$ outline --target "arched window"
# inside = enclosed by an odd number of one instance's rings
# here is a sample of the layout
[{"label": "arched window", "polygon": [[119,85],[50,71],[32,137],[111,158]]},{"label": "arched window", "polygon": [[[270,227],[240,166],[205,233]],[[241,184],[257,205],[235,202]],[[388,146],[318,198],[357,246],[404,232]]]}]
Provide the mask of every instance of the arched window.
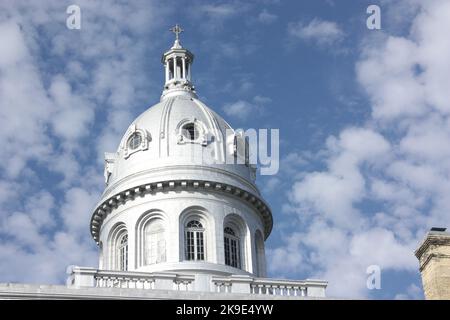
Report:
[{"label": "arched window", "polygon": [[166,245],[164,224],[161,219],[153,219],[145,226],[145,240],[144,244],[145,256],[145,265],[160,263],[166,261]]},{"label": "arched window", "polygon": [[117,259],[118,257],[117,265],[119,266],[119,270],[123,271],[127,271],[128,269],[128,235],[127,233],[123,233],[123,234],[119,239],[117,250]]},{"label": "arched window", "polygon": [[186,225],[185,242],[185,246],[186,260],[205,260],[205,245],[204,232],[205,230],[200,222],[196,220],[190,220]]},{"label": "arched window", "polygon": [[224,246],[225,260],[225,264],[237,268],[241,268],[240,249],[240,240],[236,233],[233,229],[229,227],[224,227]]}]

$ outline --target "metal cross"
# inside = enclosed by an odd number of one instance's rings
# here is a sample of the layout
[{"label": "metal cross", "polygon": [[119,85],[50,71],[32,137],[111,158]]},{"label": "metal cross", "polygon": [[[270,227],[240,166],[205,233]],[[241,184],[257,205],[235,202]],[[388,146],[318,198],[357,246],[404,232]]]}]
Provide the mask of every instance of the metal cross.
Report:
[{"label": "metal cross", "polygon": [[177,23],[175,26],[170,29],[169,30],[176,34],[176,40],[179,40],[179,34],[184,31]]}]

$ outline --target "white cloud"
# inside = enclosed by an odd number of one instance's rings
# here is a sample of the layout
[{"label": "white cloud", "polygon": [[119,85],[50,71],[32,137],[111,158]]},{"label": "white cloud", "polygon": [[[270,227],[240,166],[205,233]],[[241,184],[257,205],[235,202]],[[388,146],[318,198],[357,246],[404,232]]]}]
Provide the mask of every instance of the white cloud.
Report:
[{"label": "white cloud", "polygon": [[343,131],[338,139],[333,137],[328,139],[327,144],[328,148],[331,152],[328,164],[328,172],[313,172],[306,175],[299,181],[295,182],[290,193],[290,199],[292,203],[303,204],[305,211],[317,212],[341,227],[346,228],[357,227],[360,223],[357,212],[354,208],[355,204],[363,200],[366,195],[364,178],[359,169],[359,165],[364,161],[371,162],[375,160],[379,161],[388,155],[390,149],[389,144],[381,135],[371,130],[362,128],[350,128]]},{"label": "white cloud", "polygon": [[342,41],[345,36],[344,31],[334,22],[322,20],[318,18],[315,18],[307,24],[301,21],[294,23],[290,23],[288,26],[288,31],[289,35],[295,38],[300,39],[306,41],[312,41],[320,45],[331,45]]},{"label": "white cloud", "polygon": [[270,100],[272,99],[258,95],[254,97],[252,103],[244,100],[239,100],[235,102],[224,105],[222,109],[227,116],[239,119],[239,120],[243,120],[247,119],[251,115],[259,115],[265,112],[264,106],[272,101]]},{"label": "white cloud", "polygon": [[39,228],[52,228],[55,224],[55,216],[51,213],[55,206],[55,200],[52,194],[47,191],[42,191],[30,197],[27,201],[25,205],[25,210],[29,215],[35,225]]},{"label": "white cloud", "polygon": [[277,177],[276,176],[274,177],[270,177],[263,185],[263,189],[264,193],[269,194],[276,190],[280,185],[281,184],[281,180]]},{"label": "white cloud", "polygon": [[0,142],[2,149],[0,157],[0,236],[9,240],[0,244],[0,282],[18,281],[24,282],[56,283],[64,280],[66,266],[72,264],[95,266],[98,258],[96,247],[89,234],[88,227],[90,214],[103,186],[102,168],[95,160],[95,156],[115,149],[121,136],[132,119],[133,108],[139,107],[144,90],[149,84],[146,73],[141,73],[142,63],[152,44],[135,41],[139,38],[147,38],[169,13],[157,3],[151,4],[141,2],[132,4],[110,1],[103,3],[82,0],[77,3],[82,9],[82,30],[69,31],[65,26],[67,4],[55,0],[33,3],[25,1],[4,2],[0,4],[0,125]]},{"label": "white cloud", "polygon": [[60,75],[57,75],[52,82],[49,89],[49,93],[55,104],[55,113],[51,118],[52,125],[56,134],[67,140],[79,139],[89,134],[90,125],[91,125],[94,119],[94,108],[87,99],[74,94],[70,85],[65,78]]},{"label": "white cloud", "polygon": [[204,13],[211,17],[216,18],[226,18],[231,16],[237,13],[238,10],[234,5],[230,4],[219,4],[215,5],[209,4],[205,4],[207,5],[202,5],[198,7],[199,10]]},{"label": "white cloud", "polygon": [[64,202],[61,206],[60,211],[60,215],[64,222],[64,224],[69,231],[76,235],[88,234],[87,222],[90,221],[92,210],[97,202],[100,198],[100,193],[92,193],[80,188],[71,188],[66,192]]},{"label": "white cloud", "polygon": [[258,106],[257,106],[246,101],[240,100],[230,104],[227,104],[222,108],[226,115],[232,117],[242,120],[246,119],[248,116],[252,114],[258,110]]},{"label": "white cloud", "polygon": [[20,28],[14,22],[10,21],[11,22],[5,22],[0,25],[2,31],[1,38],[3,44],[8,44],[2,46],[2,50],[0,50],[0,67],[4,68],[7,67],[13,66],[19,61],[23,59],[28,55],[26,47],[22,40]]},{"label": "white cloud", "polygon": [[412,285],[409,285],[405,293],[401,293],[397,294],[394,298],[397,300],[423,300],[424,298],[423,289],[418,286],[414,284],[410,284]]},{"label": "white cloud", "polygon": [[270,24],[274,22],[278,19],[278,16],[269,12],[265,9],[259,13],[258,16],[258,21],[264,24]]},{"label": "white cloud", "polygon": [[395,237],[394,231],[388,230],[381,228],[374,228],[369,230],[361,232],[357,231],[353,236],[349,247],[349,251],[351,256],[357,257],[358,261],[362,266],[379,265],[382,269],[386,268],[402,270],[407,270],[416,271],[418,263],[412,252],[414,251],[414,244],[405,245],[400,243]]},{"label": "white cloud", "polygon": [[[448,163],[449,151],[448,147],[450,123],[448,119],[450,108],[448,93],[450,86],[450,41],[443,30],[448,30],[450,18],[450,2],[438,1],[420,2],[420,10],[416,12],[410,32],[405,37],[384,35],[373,36],[362,44],[363,52],[356,66],[358,81],[366,91],[371,102],[372,116],[362,128],[346,128],[336,137],[330,137],[321,153],[324,157],[325,169],[297,175],[290,191],[290,203],[286,206],[288,214],[296,214],[303,225],[307,225],[297,249],[309,252],[297,267],[309,265],[316,271],[308,273],[330,280],[328,295],[342,297],[366,297],[371,295],[366,286],[366,269],[368,265],[379,264],[383,273],[394,270],[411,274],[418,272],[418,263],[412,253],[428,228],[435,225],[450,226],[450,168]],[[413,282],[404,291],[397,294],[397,298],[420,298],[417,287]],[[297,27],[298,37],[307,39],[317,32],[309,31],[305,33]],[[282,246],[272,250],[284,250]],[[284,249],[285,254],[293,250]]]},{"label": "white cloud", "polygon": [[263,104],[268,104],[272,102],[272,99],[268,97],[258,95],[253,98],[254,103]]}]

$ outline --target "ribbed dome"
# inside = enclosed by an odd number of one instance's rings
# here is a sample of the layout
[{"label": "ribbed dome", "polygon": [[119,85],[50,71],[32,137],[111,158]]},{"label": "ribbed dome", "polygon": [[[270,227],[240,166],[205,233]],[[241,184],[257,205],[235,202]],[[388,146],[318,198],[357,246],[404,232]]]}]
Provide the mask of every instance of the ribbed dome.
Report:
[{"label": "ribbed dome", "polygon": [[[253,166],[242,164],[229,164],[229,160],[234,158],[235,143],[245,143],[238,134],[235,140],[235,133],[228,123],[194,96],[189,94],[178,94],[164,99],[140,115],[129,127],[122,139],[116,153],[109,155],[112,162],[108,184],[104,196],[121,191],[132,186],[158,181],[172,179],[200,179],[221,182],[235,186],[253,193],[259,194],[254,182],[255,176],[255,170]],[[245,155],[239,154],[237,156],[242,162]],[[192,138],[189,133],[194,134]]]}]

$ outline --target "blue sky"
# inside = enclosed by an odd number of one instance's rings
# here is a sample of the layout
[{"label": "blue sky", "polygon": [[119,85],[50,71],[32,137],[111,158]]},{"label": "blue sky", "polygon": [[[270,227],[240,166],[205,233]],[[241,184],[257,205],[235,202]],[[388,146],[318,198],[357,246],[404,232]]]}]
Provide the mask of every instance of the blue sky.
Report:
[{"label": "blue sky", "polygon": [[[183,26],[182,44],[194,53],[193,78],[200,98],[236,128],[280,128],[280,172],[274,176],[261,176],[256,180],[274,215],[274,230],[266,243],[269,276],[299,279],[314,277],[329,280],[329,296],[368,298],[423,298],[414,250],[431,225],[450,226],[450,195],[449,137],[450,41],[443,30],[449,30],[450,5],[445,0],[357,1],[176,1],[54,1],[2,1],[0,17],[0,139],[2,147],[0,163],[0,282],[62,283],[65,278],[65,267],[71,264],[96,266],[97,248],[87,232],[90,214],[103,189],[103,152],[115,150],[124,132],[133,119],[160,99],[164,74],[159,57],[172,44],[173,36],[168,30],[175,22]],[[71,4],[80,5],[82,16],[80,31],[66,29],[66,7]],[[371,3],[381,6],[381,30],[368,30],[366,9]],[[368,290],[366,268],[378,264],[382,270],[381,290]]]}]

